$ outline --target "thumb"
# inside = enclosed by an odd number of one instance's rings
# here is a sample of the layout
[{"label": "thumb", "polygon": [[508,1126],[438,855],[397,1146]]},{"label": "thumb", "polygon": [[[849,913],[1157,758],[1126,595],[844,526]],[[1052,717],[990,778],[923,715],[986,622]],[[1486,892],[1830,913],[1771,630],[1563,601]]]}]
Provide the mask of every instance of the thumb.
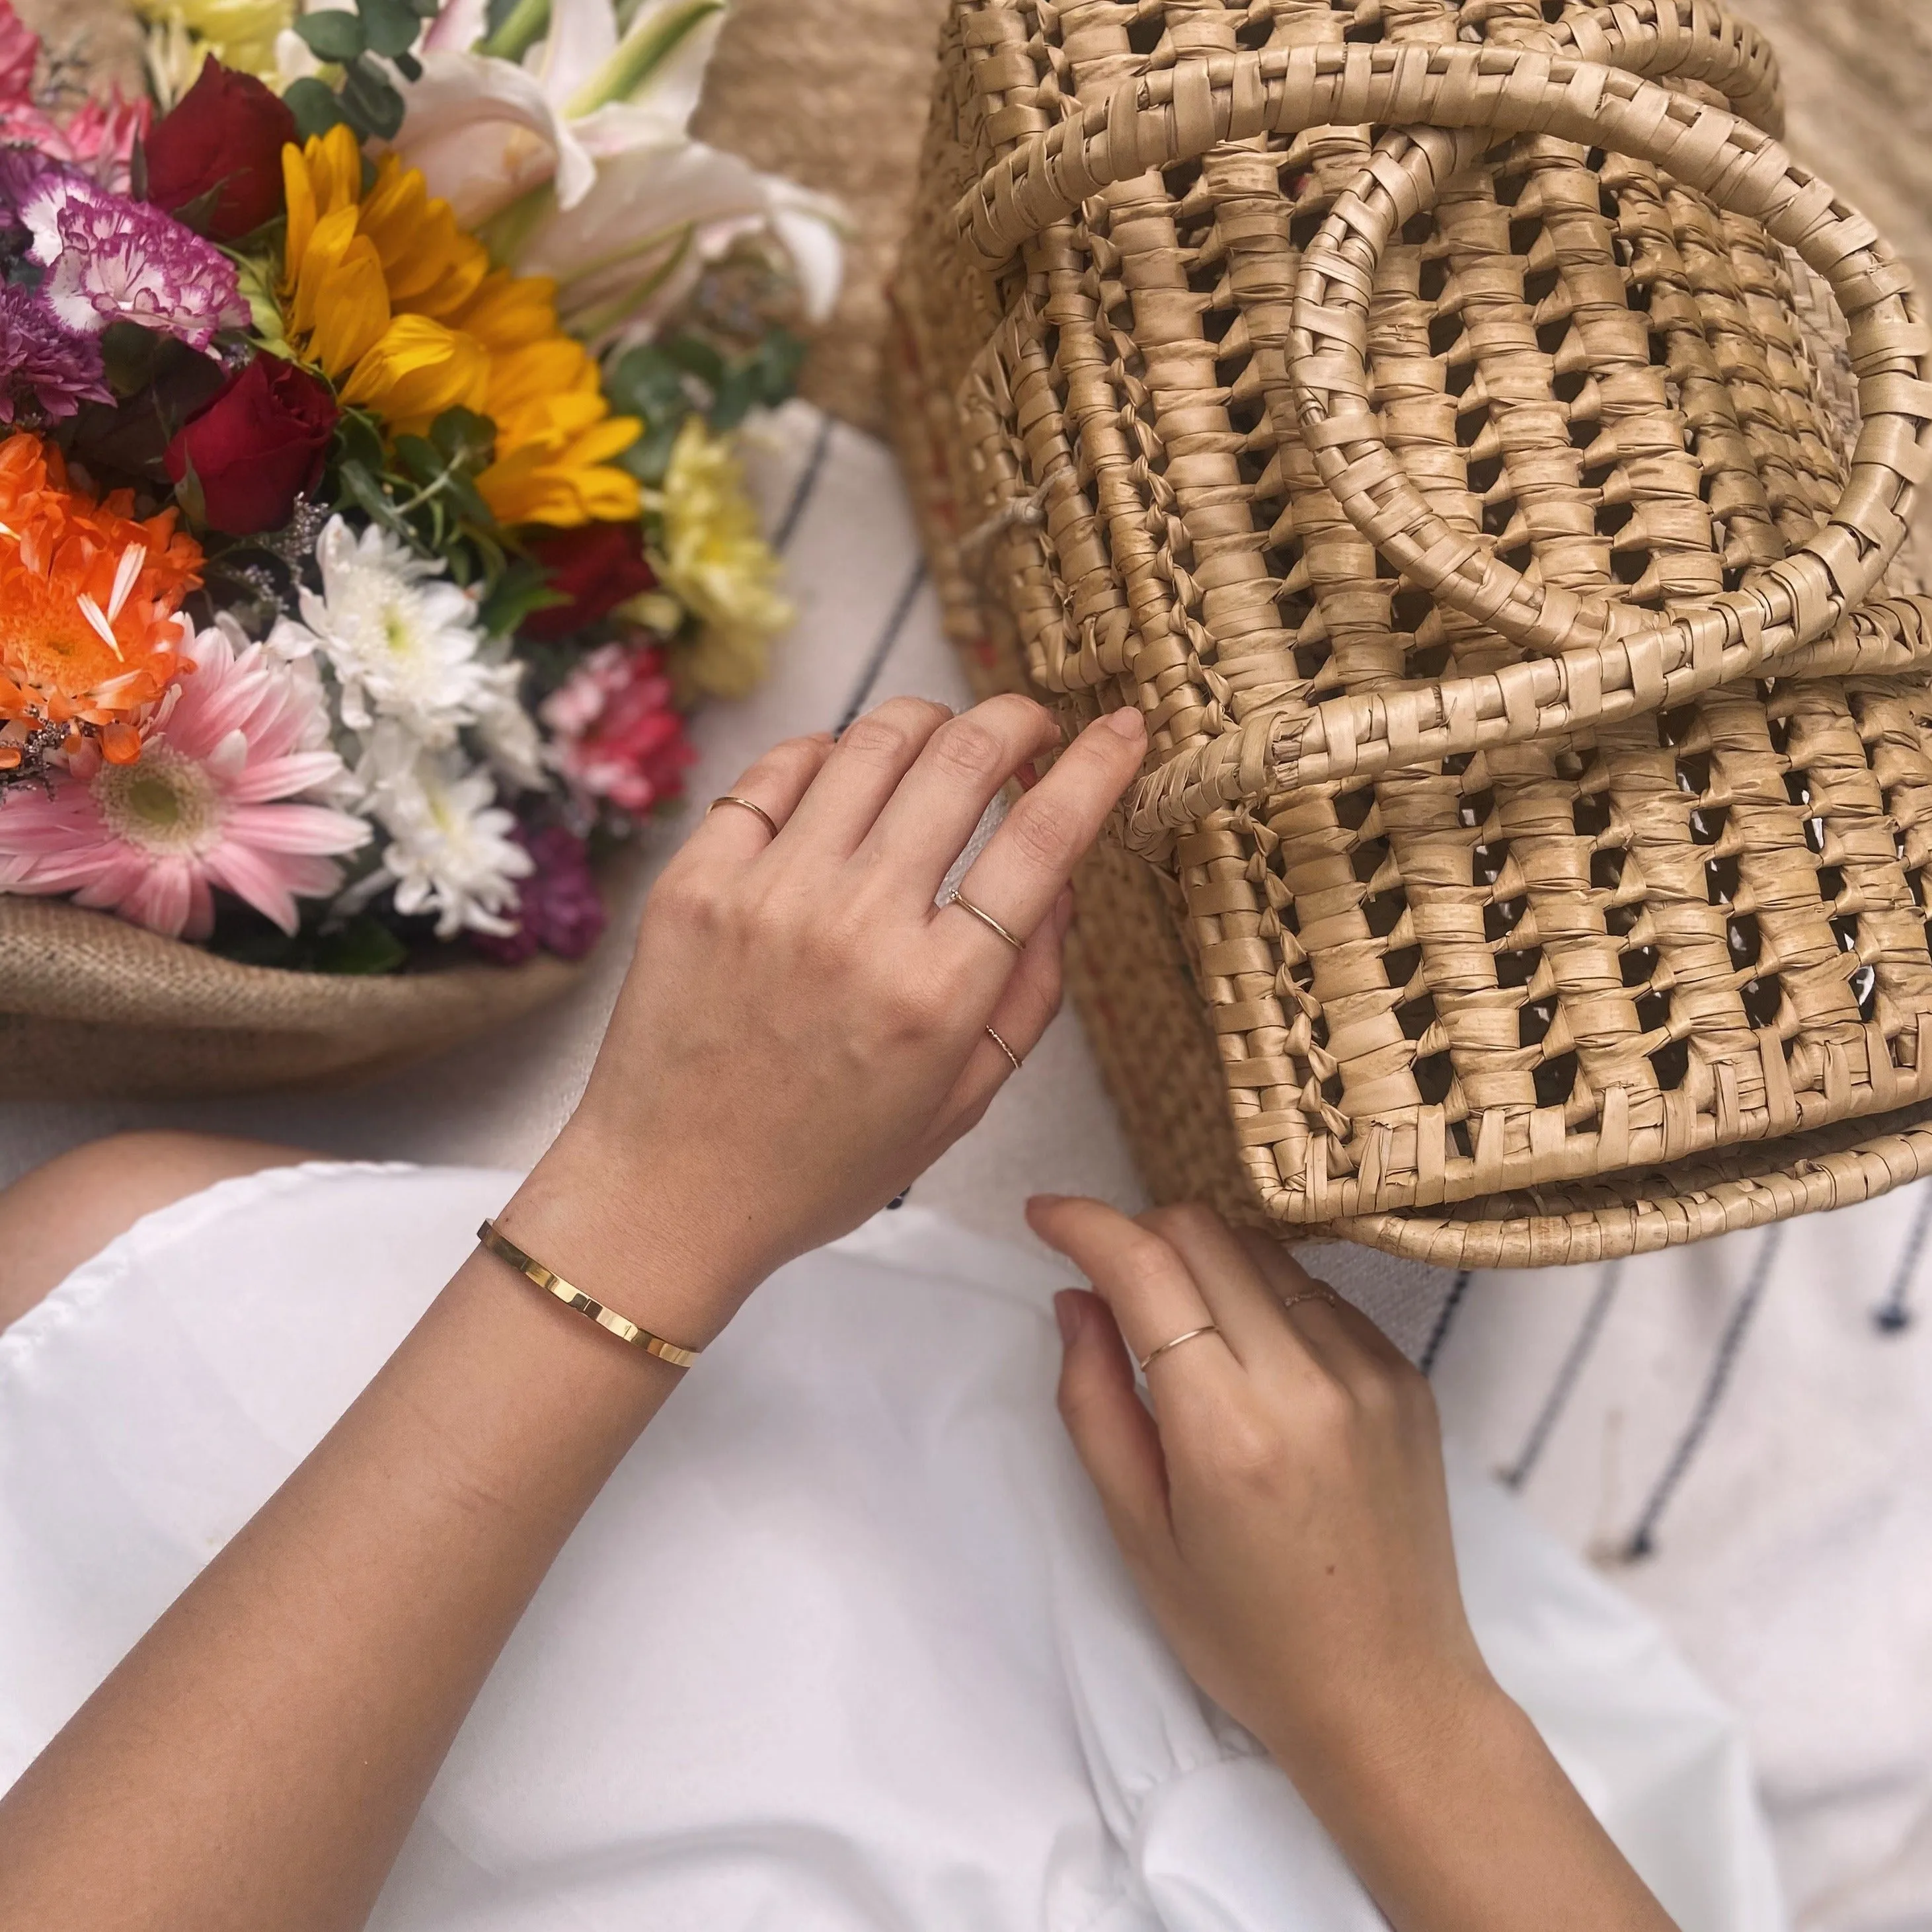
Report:
[{"label": "thumb", "polygon": [[1170,1538],[1165,1462],[1156,1424],[1136,1393],[1130,1358],[1112,1312],[1098,1294],[1071,1288],[1058,1293],[1054,1301],[1064,1346],[1058,1400],[1061,1417],[1125,1554],[1150,1556]]}]

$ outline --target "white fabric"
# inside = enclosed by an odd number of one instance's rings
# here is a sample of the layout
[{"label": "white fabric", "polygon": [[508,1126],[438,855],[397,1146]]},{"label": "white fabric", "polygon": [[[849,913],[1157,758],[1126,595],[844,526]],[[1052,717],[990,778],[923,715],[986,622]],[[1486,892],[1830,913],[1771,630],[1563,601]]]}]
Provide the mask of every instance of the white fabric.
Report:
[{"label": "white fabric", "polygon": [[[1046,1300],[1060,1271],[913,1208],[784,1270],[708,1352],[571,1538],[464,1727],[372,1922],[386,1932],[902,1928],[922,1932],[1370,1932],[1382,1922],[1283,1778],[1192,1690],[1134,1597],[1051,1407],[1057,1348]],[[502,1172],[320,1164],[228,1182],[146,1219],[0,1338],[0,1784],[10,1781],[154,1617],[261,1502],[381,1364],[514,1183]],[[1777,1932],[1778,1890],[1736,1726],[1645,1616],[1592,1576],[1485,1481],[1458,1470],[1453,1486],[1464,1583],[1485,1653],[1686,1932]]]}]

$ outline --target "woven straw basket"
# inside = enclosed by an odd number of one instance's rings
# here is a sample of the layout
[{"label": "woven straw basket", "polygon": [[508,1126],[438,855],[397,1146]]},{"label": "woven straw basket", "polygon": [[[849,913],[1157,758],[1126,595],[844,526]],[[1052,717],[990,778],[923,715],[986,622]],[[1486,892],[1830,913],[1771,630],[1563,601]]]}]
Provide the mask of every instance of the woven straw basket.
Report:
[{"label": "woven straw basket", "polygon": [[1328,1232],[1444,1264],[1521,1266],[1622,1255],[1868,1197],[1932,1170],[1932,975],[1924,872],[1932,853],[1932,607],[1900,555],[1932,452],[1932,340],[1909,277],[1870,226],[1779,147],[1779,82],[1766,44],[1707,0],[956,0],[946,32],[920,214],[900,273],[897,414],[951,623],[985,686],[1030,684],[1080,717],[1137,702],[1154,734],[1150,767],[1081,886],[1076,989],[1151,1184],[1298,1233]]}]

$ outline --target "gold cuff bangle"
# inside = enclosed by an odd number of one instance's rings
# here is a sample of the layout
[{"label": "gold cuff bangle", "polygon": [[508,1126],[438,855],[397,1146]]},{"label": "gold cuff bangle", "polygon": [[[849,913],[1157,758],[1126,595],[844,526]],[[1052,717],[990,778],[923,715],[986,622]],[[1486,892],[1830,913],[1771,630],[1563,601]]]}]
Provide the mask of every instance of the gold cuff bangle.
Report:
[{"label": "gold cuff bangle", "polygon": [[498,1232],[492,1220],[485,1220],[478,1230],[477,1240],[482,1248],[512,1265],[535,1285],[569,1307],[587,1316],[620,1340],[678,1368],[688,1367],[698,1361],[701,1351],[680,1347],[645,1329],[608,1308],[535,1259]]}]

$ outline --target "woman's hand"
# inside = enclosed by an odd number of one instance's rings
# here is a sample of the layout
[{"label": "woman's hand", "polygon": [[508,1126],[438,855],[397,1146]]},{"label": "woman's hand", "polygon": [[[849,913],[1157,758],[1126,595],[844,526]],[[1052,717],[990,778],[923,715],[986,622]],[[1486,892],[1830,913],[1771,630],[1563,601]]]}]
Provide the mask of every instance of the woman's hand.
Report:
[{"label": "woman's hand", "polygon": [[[1445,1721],[1491,1688],[1461,1601],[1450,1538],[1438,1426],[1429,1384],[1366,1318],[1313,1282],[1280,1245],[1252,1234],[1238,1235],[1202,1208],[1159,1210],[1137,1223],[1094,1202],[1045,1198],[1030,1205],[1035,1230],[1082,1267],[1100,1292],[1065,1292],[1058,1306],[1066,1340],[1060,1395],[1064,1416],[1130,1566],[1168,1638],[1196,1681],[1296,1773],[1338,1753],[1398,1749],[1408,1726]],[[1133,1364],[1169,1339],[1210,1324],[1216,1330],[1160,1354],[1146,1371],[1152,1414],[1136,1394]]]},{"label": "woman's hand", "polygon": [[[1162,1209],[1134,1222],[1095,1202],[1040,1196],[1029,1205],[1034,1229],[1085,1271],[1098,1292],[1066,1290],[1056,1300],[1066,1346],[1059,1396],[1064,1417],[1128,1565],[1158,1623],[1196,1684],[1261,1739],[1321,1818],[1400,1932],[1661,1932],[1670,1922],[1586,1810],[1528,1721],[1494,1683],[1474,1642],[1457,1584],[1437,1417],[1428,1384],[1369,1320],[1312,1279],[1275,1241],[1234,1232],[1205,1208]],[[1144,1361],[1150,1412],[1136,1390],[1134,1362]]]},{"label": "woman's hand", "polygon": [[[843,734],[782,744],[728,788],[770,818],[729,804],[712,812],[665,869],[646,907],[634,962],[584,1099],[564,1137],[505,1216],[506,1232],[586,1287],[658,1331],[700,1345],[758,1280],[783,1262],[850,1229],[888,1202],[978,1119],[1013,1067],[989,1026],[1024,1060],[1057,1010],[1071,872],[1142,761],[1147,737],[1138,711],[1123,709],[1084,730],[1011,812],[963,881],[964,894],[1025,945],[1017,952],[986,922],[934,897],[994,795],[1060,741],[1051,715],[1024,698],[1005,695],[954,718],[942,706],[904,698],[886,703]],[[658,1257],[659,1278],[633,1287],[619,1270],[639,1251]]]}]

